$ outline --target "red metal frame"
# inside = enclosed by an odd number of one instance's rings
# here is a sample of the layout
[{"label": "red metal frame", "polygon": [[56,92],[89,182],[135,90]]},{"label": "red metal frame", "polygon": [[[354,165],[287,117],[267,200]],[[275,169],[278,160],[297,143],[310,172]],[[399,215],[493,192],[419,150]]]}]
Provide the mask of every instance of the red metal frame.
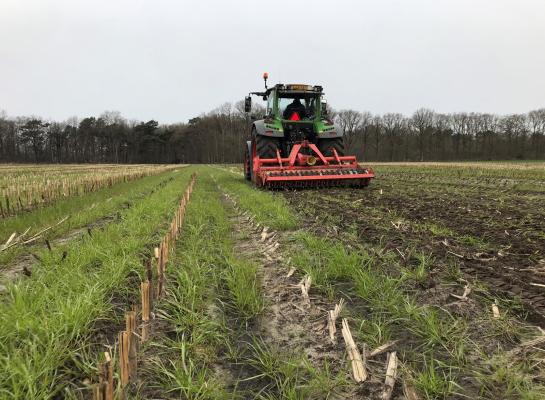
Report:
[{"label": "red metal frame", "polygon": [[[275,186],[282,187],[284,183],[288,186],[291,181],[297,186],[305,186],[301,183],[308,182],[313,185],[321,183],[328,184],[334,183],[367,186],[375,176],[371,168],[366,168],[359,165],[355,156],[340,156],[333,148],[333,156],[324,156],[315,144],[304,141],[294,145],[288,157],[282,158],[278,149],[275,158],[258,158],[255,149],[255,143],[252,143],[252,179],[257,186]],[[309,160],[313,153],[316,157],[316,165],[309,165],[313,160]],[[310,149],[309,155],[300,152],[304,149]]]}]

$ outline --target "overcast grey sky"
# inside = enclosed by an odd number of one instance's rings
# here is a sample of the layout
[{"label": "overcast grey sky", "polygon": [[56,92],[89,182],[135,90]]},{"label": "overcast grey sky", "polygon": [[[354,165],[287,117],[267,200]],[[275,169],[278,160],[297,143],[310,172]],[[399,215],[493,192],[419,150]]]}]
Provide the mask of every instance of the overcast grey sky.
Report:
[{"label": "overcast grey sky", "polygon": [[379,113],[392,111],[409,114],[422,105],[440,112],[467,111],[506,113],[527,111],[545,106],[545,0],[330,0],[222,1],[200,0],[0,0],[0,108],[12,115],[33,115],[62,120],[74,115],[81,117],[100,114],[103,110],[117,110],[130,119],[158,119],[161,123],[183,121],[228,101],[239,101],[248,91],[262,89],[261,73],[268,70],[271,82],[323,84],[329,102],[336,108],[351,108]]}]

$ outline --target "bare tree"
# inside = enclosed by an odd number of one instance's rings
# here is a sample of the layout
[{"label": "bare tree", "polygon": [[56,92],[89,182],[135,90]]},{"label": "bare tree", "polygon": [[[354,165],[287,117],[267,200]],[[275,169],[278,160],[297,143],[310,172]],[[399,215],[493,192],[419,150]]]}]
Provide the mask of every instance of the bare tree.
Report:
[{"label": "bare tree", "polygon": [[362,157],[366,157],[368,153],[367,148],[372,128],[372,121],[373,117],[370,112],[365,111],[361,113],[361,121],[359,125],[359,131],[362,132],[358,135],[362,138]]},{"label": "bare tree", "polygon": [[399,113],[386,113],[382,118],[382,122],[384,129],[385,136],[388,141],[390,148],[389,160],[393,162],[396,148],[399,147],[399,138],[401,134],[402,127],[404,119],[403,115]]},{"label": "bare tree", "polygon": [[543,144],[545,133],[545,110],[544,108],[536,110],[530,111],[528,114],[528,122],[530,126],[531,138],[531,144],[534,151],[534,157],[538,159],[540,155],[543,156],[544,149]]},{"label": "bare tree", "polygon": [[452,124],[453,137],[454,141],[455,149],[455,158],[459,160],[460,150],[460,143],[462,143],[466,134],[468,122],[468,118],[469,118],[467,113],[461,112],[463,113],[454,113],[451,120]]},{"label": "bare tree", "polygon": [[494,115],[485,113],[473,113],[469,115],[470,121],[470,133],[475,140],[475,156],[484,159],[492,157],[494,152],[494,147],[496,143],[495,136],[496,125],[497,121]]},{"label": "bare tree", "polygon": [[[5,112],[0,112],[0,161],[17,162],[182,162],[186,163],[241,162],[244,143],[248,136],[251,117],[244,112],[243,103],[226,103],[185,123],[160,125],[155,121],[127,121],[117,111],[106,111],[98,117],[75,118],[62,122],[46,122],[36,117],[8,117]],[[346,131],[345,141],[350,152],[370,160],[437,160],[545,158],[545,109],[534,110],[526,114],[515,114],[503,116],[481,113],[437,114],[430,110],[420,108],[409,119],[398,113],[387,113],[382,116],[373,116],[368,112],[359,113],[353,110],[342,110],[334,118]],[[252,113],[259,119],[264,109],[257,103]]]},{"label": "bare tree", "polygon": [[412,126],[416,129],[418,138],[419,160],[424,162],[424,148],[426,141],[426,133],[432,128],[434,111],[424,108],[420,108],[413,114],[411,118],[411,122]]},{"label": "bare tree", "polygon": [[337,113],[336,120],[340,125],[344,132],[344,145],[348,152],[349,152],[356,137],[356,134],[360,126],[362,119],[362,115],[358,112],[354,110],[342,110]]},{"label": "bare tree", "polygon": [[523,158],[525,150],[521,140],[526,136],[527,131],[526,116],[522,114],[513,114],[502,117],[500,120],[500,125],[507,140],[507,147],[506,152],[510,151],[514,151],[515,158]]},{"label": "bare tree", "polygon": [[377,116],[373,117],[372,123],[374,135],[375,158],[378,159],[376,160],[380,159],[380,149],[382,138],[383,128],[382,121],[381,117],[377,115]]},{"label": "bare tree", "polygon": [[432,151],[435,155],[435,159],[446,159],[448,151],[447,148],[447,144],[449,144],[452,137],[452,116],[448,114],[435,113],[433,120],[433,138]]}]

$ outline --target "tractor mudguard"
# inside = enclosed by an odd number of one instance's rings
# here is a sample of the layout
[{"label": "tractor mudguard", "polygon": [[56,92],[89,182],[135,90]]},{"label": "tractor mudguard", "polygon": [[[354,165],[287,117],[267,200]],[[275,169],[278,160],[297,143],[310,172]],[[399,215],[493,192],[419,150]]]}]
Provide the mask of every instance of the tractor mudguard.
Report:
[{"label": "tractor mudguard", "polygon": [[[333,129],[330,129],[329,130],[318,133],[317,136],[319,139],[323,139],[340,137],[344,136],[344,134],[343,130],[340,125],[335,123],[333,126]],[[331,124],[330,126],[326,127],[331,128]]]},{"label": "tractor mudguard", "polygon": [[283,131],[279,131],[269,128],[267,128],[265,123],[264,120],[258,120],[253,122],[253,128],[254,128],[257,135],[259,135],[271,137],[280,137],[280,138],[284,137],[284,133]]}]

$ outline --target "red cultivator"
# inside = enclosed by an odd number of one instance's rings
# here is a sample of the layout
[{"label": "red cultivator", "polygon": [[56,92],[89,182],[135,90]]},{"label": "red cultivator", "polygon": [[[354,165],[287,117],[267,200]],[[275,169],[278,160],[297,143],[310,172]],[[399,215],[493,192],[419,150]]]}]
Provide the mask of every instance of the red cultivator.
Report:
[{"label": "red cultivator", "polygon": [[305,140],[300,143],[294,144],[288,157],[282,158],[278,149],[276,150],[276,158],[260,158],[256,153],[254,145],[252,151],[252,180],[258,187],[279,188],[293,188],[316,187],[343,186],[364,187],[368,185],[371,179],[375,176],[371,168],[364,168],[357,163],[355,156],[340,156],[334,148],[332,151],[334,156],[324,156],[317,146]]}]

